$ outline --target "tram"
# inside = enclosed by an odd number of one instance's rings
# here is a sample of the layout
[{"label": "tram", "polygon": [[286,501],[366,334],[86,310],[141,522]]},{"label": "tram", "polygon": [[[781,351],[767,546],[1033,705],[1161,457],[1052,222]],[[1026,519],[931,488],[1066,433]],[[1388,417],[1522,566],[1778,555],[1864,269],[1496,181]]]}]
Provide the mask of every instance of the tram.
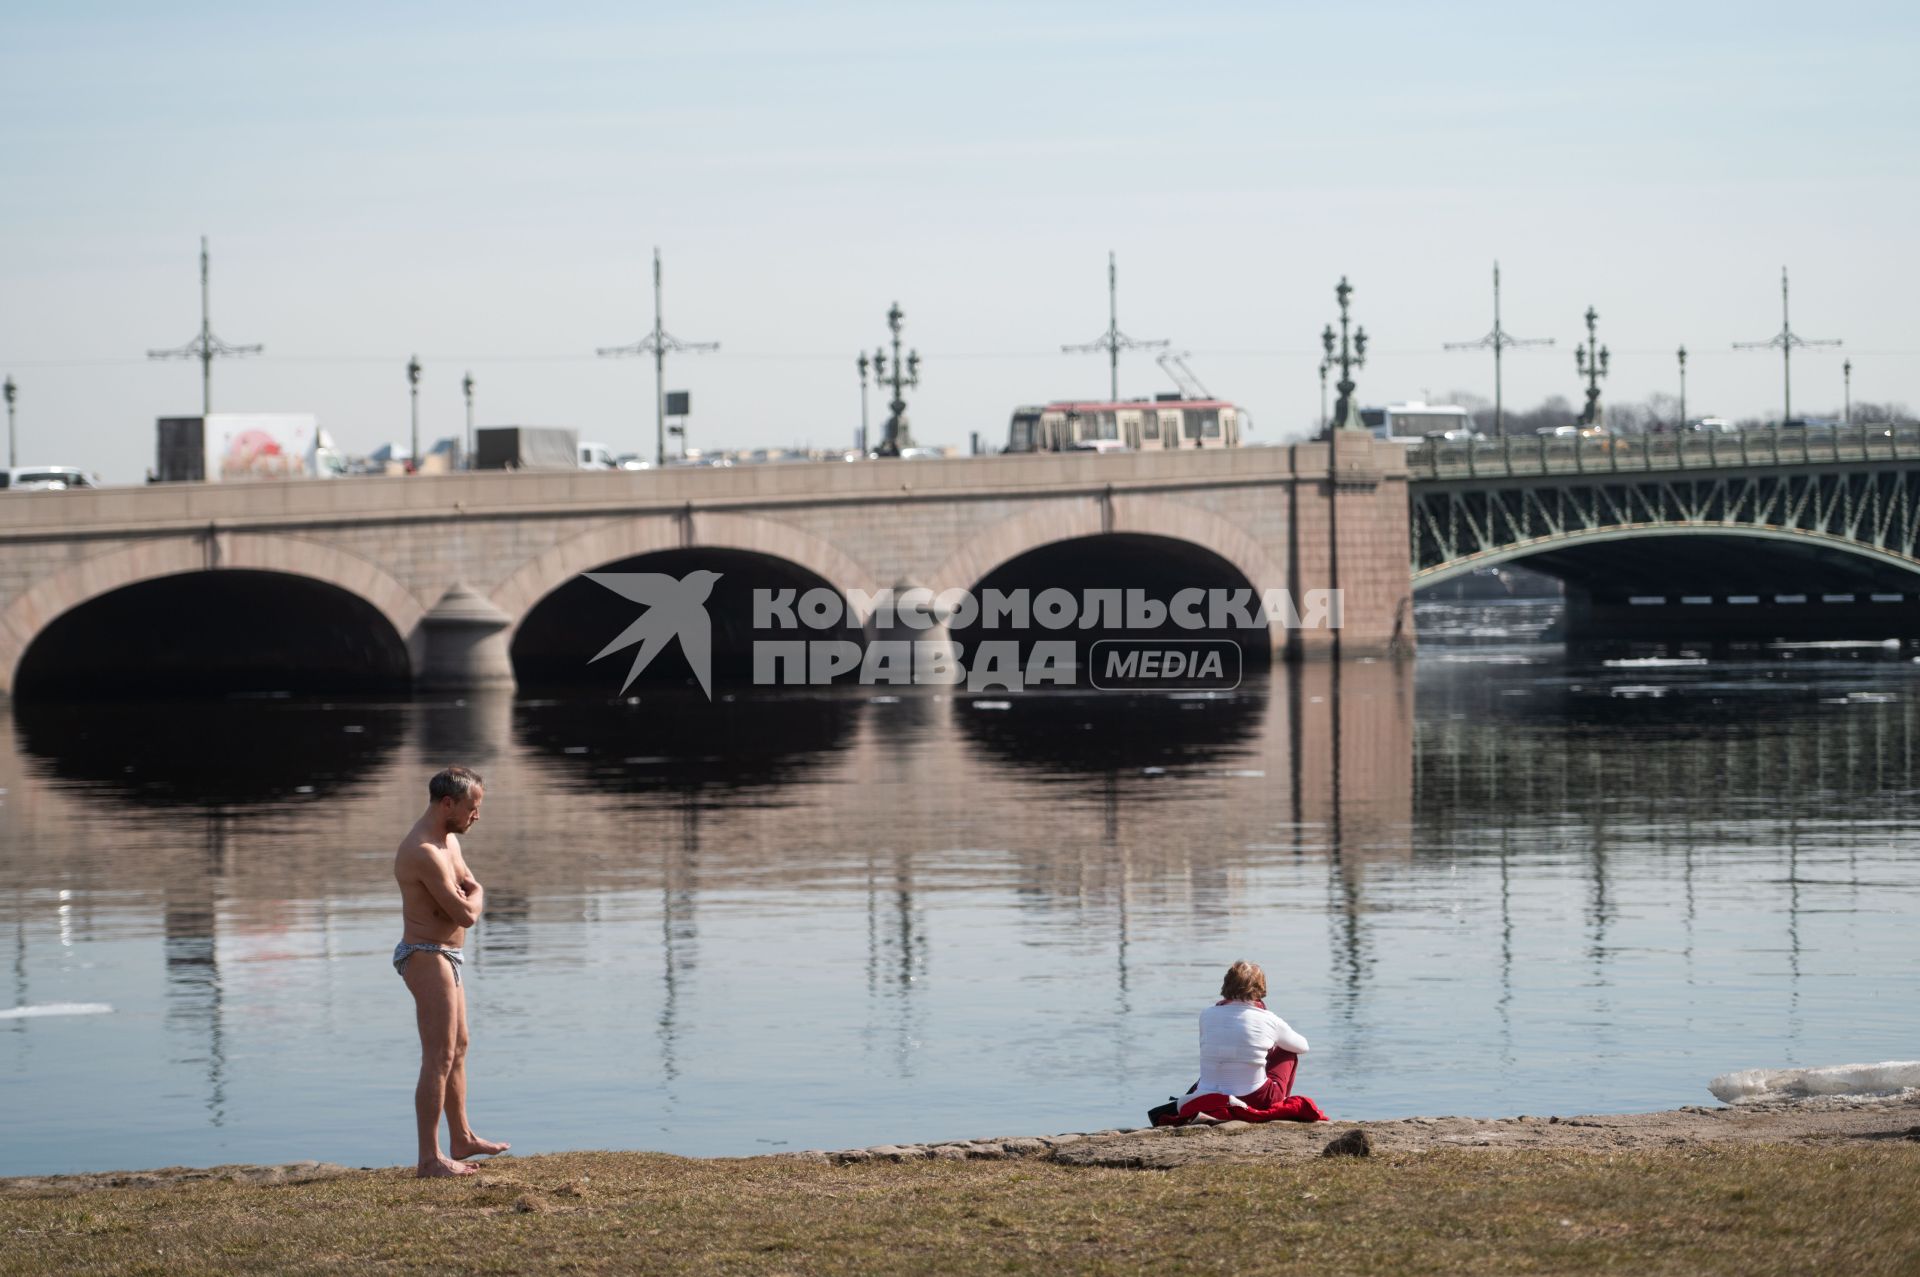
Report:
[{"label": "tram", "polygon": [[1247,412],[1228,401],[1209,399],[1189,399],[1175,393],[1148,400],[1104,401],[1062,401],[1016,408],[1012,414],[1006,453],[1119,450],[1156,451],[1200,447],[1238,447],[1251,425]]}]

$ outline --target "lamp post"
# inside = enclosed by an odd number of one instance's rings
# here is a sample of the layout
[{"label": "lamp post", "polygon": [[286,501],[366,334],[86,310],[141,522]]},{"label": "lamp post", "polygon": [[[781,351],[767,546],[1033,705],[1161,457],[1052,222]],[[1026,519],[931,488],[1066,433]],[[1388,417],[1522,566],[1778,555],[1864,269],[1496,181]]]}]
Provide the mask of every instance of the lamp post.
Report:
[{"label": "lamp post", "polygon": [[1677,432],[1684,432],[1687,427],[1686,400],[1686,373],[1687,351],[1683,344],[1678,349],[1677,353],[1679,376],[1679,404]]},{"label": "lamp post", "polygon": [[1338,364],[1342,377],[1336,385],[1339,394],[1327,432],[1344,429],[1365,429],[1353,400],[1354,384],[1351,371],[1364,367],[1365,351],[1368,339],[1363,326],[1356,328],[1349,339],[1349,299],[1353,289],[1343,275],[1335,291],[1340,310],[1340,330],[1337,345],[1332,324],[1327,325],[1322,334],[1326,365]]},{"label": "lamp post", "polygon": [[463,457],[463,468],[469,470],[474,469],[474,380],[469,370],[463,378],[462,386],[466,412],[466,436]]},{"label": "lamp post", "polygon": [[872,366],[869,356],[862,351],[857,361],[860,385],[860,405],[861,413],[858,446],[864,456],[867,450],[869,431],[868,406],[868,374]]},{"label": "lamp post", "polygon": [[15,405],[17,393],[16,385],[9,374],[4,383],[4,398],[7,414],[8,436],[8,463],[10,468],[17,466],[17,460],[15,442]]},{"label": "lamp post", "polygon": [[875,456],[898,457],[903,449],[913,446],[905,410],[904,389],[917,388],[919,359],[917,352],[909,352],[903,360],[901,353],[901,332],[904,313],[895,301],[887,313],[892,345],[892,372],[888,372],[887,357],[884,348],[876,351],[872,361],[876,379],[882,386],[891,381],[892,398],[889,404],[890,412],[882,442],[875,451]]},{"label": "lamp post", "polygon": [[[1850,391],[1851,369],[1851,361],[1849,359],[1843,362],[1844,401],[1843,414],[1843,424],[1851,425],[1851,396]],[[11,383],[9,382],[8,398],[11,403]]]},{"label": "lamp post", "polygon": [[419,438],[418,390],[422,369],[418,358],[415,354],[410,360],[406,370],[410,388],[411,412],[411,437],[408,473],[418,475],[420,465]]},{"label": "lamp post", "polygon": [[1591,305],[1585,314],[1588,337],[1586,344],[1576,349],[1576,366],[1579,373],[1587,379],[1586,404],[1578,420],[1584,427],[1596,427],[1601,422],[1599,379],[1608,374],[1610,355],[1606,348],[1597,344],[1597,312]]},{"label": "lamp post", "polygon": [[1318,369],[1320,388],[1320,412],[1319,429],[1321,434],[1325,434],[1327,427],[1327,382],[1330,366],[1328,358],[1324,357],[1319,364]]}]

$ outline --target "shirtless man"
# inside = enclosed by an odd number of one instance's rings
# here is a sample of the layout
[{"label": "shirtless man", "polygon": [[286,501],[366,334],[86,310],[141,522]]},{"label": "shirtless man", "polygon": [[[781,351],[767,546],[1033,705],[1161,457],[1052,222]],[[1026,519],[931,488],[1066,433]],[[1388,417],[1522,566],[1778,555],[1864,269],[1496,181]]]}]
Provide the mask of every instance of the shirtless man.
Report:
[{"label": "shirtless man", "polygon": [[[467,1119],[465,1058],[468,1044],[466,1001],[460,975],[464,930],[478,922],[484,907],[484,890],[465,863],[458,838],[477,822],[484,792],[479,774],[457,765],[433,775],[429,783],[430,804],[398,847],[394,869],[403,900],[403,937],[392,960],[414,997],[422,1049],[422,1065],[415,1093],[420,1178],[476,1174],[476,1168],[459,1159],[505,1152],[510,1145],[481,1139],[473,1131]],[[449,1124],[451,1159],[440,1151],[439,1125],[443,1111]]]}]

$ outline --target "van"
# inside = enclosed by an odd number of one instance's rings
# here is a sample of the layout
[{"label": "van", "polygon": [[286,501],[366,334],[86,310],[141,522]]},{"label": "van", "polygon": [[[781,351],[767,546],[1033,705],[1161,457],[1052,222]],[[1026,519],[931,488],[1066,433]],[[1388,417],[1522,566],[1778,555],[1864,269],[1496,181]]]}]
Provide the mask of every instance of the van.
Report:
[{"label": "van", "polygon": [[0,468],[0,489],[17,490],[59,490],[96,488],[100,485],[84,471],[73,467],[51,466],[28,466],[30,467]]}]

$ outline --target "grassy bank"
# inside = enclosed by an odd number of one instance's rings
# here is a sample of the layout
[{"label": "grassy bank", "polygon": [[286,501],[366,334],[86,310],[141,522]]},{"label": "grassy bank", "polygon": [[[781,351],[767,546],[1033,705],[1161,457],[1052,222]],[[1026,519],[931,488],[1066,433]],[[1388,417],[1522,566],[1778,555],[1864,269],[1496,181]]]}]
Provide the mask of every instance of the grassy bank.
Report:
[{"label": "grassy bank", "polygon": [[827,1165],[776,1160],[695,1161],[650,1154],[564,1154],[509,1161],[473,1180],[420,1182],[395,1169],[271,1187],[214,1181],[141,1188],[0,1189],[0,1272],[174,1273],[195,1271],[588,1272],[1046,1272],[1555,1273],[1914,1274],[1920,1265],[1920,1143],[1620,1152],[1463,1151],[1353,1159],[1199,1165],[1163,1172],[1071,1168],[1040,1161]]}]

